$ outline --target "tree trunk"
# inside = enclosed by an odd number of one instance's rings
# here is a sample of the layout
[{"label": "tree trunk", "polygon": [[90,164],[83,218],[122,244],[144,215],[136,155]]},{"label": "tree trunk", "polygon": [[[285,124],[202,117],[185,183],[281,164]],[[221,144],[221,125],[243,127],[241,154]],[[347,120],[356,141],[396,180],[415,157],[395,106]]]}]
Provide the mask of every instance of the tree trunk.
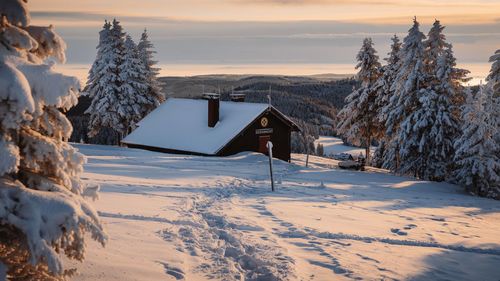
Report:
[{"label": "tree trunk", "polygon": [[371,158],[370,156],[370,152],[371,136],[369,135],[368,134],[367,138],[365,150],[365,156],[367,165],[370,165]]}]

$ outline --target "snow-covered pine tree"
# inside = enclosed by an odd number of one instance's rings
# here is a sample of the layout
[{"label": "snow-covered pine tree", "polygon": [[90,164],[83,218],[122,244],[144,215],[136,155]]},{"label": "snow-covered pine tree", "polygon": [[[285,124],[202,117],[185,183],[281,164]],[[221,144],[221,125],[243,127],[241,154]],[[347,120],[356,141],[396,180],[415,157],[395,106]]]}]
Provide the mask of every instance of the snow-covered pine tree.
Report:
[{"label": "snow-covered pine tree", "polygon": [[[492,92],[493,104],[492,103],[493,108],[492,110],[494,114],[494,118],[496,125],[495,139],[497,143],[500,143],[500,49],[496,50],[495,54],[490,57],[489,60],[492,64],[489,74],[486,79],[488,88]],[[500,156],[500,151],[496,153]]]},{"label": "snow-covered pine tree", "polygon": [[494,138],[495,131],[498,131],[498,124],[495,125],[492,116],[494,115],[493,108],[493,91],[486,90],[482,86],[474,99],[470,91],[462,112],[462,135],[455,141],[455,155],[456,169],[454,173],[455,180],[470,192],[482,196],[486,196],[500,199],[500,157],[498,153],[500,144]]},{"label": "snow-covered pine tree", "polygon": [[367,158],[369,162],[371,140],[378,138],[381,132],[380,128],[377,125],[376,119],[378,112],[376,105],[376,92],[374,89],[375,84],[380,76],[380,70],[381,66],[378,60],[371,38],[365,38],[362,46],[357,56],[358,63],[355,68],[359,70],[357,77],[361,82],[361,87],[350,94],[346,99],[346,104],[343,109],[339,112],[339,122],[337,130],[348,142],[357,145],[361,145],[365,147]]},{"label": "snow-covered pine tree", "polygon": [[[443,32],[445,27],[441,25],[439,20],[435,20],[433,25],[428,34],[427,39],[423,42],[425,50],[425,54],[424,63],[425,68],[428,73],[433,74],[437,68],[438,58],[443,54],[444,50],[450,47],[450,44],[446,42],[446,38]],[[437,77],[430,76],[429,78],[433,78],[437,80]]]},{"label": "snow-covered pine tree", "polygon": [[109,69],[109,60],[110,56],[108,54],[113,51],[111,49],[110,35],[111,23],[106,20],[104,24],[103,28],[99,33],[99,42],[96,48],[97,50],[97,54],[94,63],[89,71],[86,85],[84,89],[84,94],[88,95],[90,98],[94,98],[98,92],[103,91],[103,85],[99,82]]},{"label": "snow-covered pine tree", "polygon": [[423,91],[419,99],[420,104],[407,120],[413,125],[408,129],[414,144],[410,149],[417,150],[418,154],[412,158],[419,163],[413,169],[418,177],[431,180],[440,181],[444,180],[451,170],[450,166],[453,160],[454,151],[453,144],[458,135],[459,129],[459,123],[454,117],[452,112],[453,108],[453,98],[455,94],[455,90],[452,86],[454,81],[452,75],[455,64],[455,59],[451,49],[451,45],[447,45],[446,49],[438,56],[433,75],[429,75],[431,81],[435,81],[439,83],[429,82],[427,91]]},{"label": "snow-covered pine tree", "polygon": [[112,129],[117,132],[122,136],[126,133],[127,129],[126,121],[123,117],[127,112],[120,100],[121,96],[120,91],[120,87],[122,83],[120,75],[120,66],[123,62],[124,44],[125,34],[118,20],[114,19],[112,24],[112,28],[109,33],[109,49],[106,45],[106,52],[102,54],[101,60],[105,64],[102,68],[102,76],[94,83],[99,83],[98,89],[95,93],[90,106],[85,113],[90,114],[89,123],[89,137],[95,136],[102,130],[106,128]]},{"label": "snow-covered pine tree", "polygon": [[405,156],[405,172],[411,171],[418,177],[431,180],[441,181],[449,174],[454,153],[453,144],[459,133],[459,123],[456,108],[461,105],[455,104],[463,95],[463,87],[461,83],[467,81],[465,77],[467,71],[456,68],[456,60],[453,54],[451,44],[447,43],[443,32],[444,28],[437,19],[429,33],[428,39],[424,41],[424,65],[425,75],[419,74],[426,80],[423,84],[427,88],[419,90],[418,97],[418,102],[414,104],[414,108],[403,122],[402,141],[404,149],[400,155]]},{"label": "snow-covered pine tree", "polygon": [[119,67],[119,74],[122,82],[119,90],[121,107],[124,111],[120,114],[121,118],[125,120],[127,130],[135,129],[135,124],[143,118],[144,111],[143,108],[146,107],[154,102],[151,96],[147,94],[148,90],[148,84],[145,67],[142,60],[139,57],[137,46],[129,35],[127,35],[124,45],[123,63]]},{"label": "snow-covered pine tree", "polygon": [[467,76],[470,72],[468,70],[462,69],[456,67],[456,60],[451,50],[452,48],[452,44],[446,42],[446,38],[443,32],[445,27],[441,25],[439,20],[435,20],[433,26],[428,34],[427,40],[424,41],[425,53],[424,65],[428,76],[428,87],[433,88],[442,86],[443,82],[440,78],[440,74],[436,73],[439,67],[438,64],[439,59],[447,52],[446,56],[450,64],[452,64],[447,75],[447,87],[452,87],[447,92],[450,96],[453,106],[453,116],[456,120],[460,120],[460,108],[465,101],[464,84],[470,80]]},{"label": "snow-covered pine tree", "polygon": [[408,34],[404,39],[401,51],[401,65],[393,85],[392,86],[393,94],[390,99],[388,107],[386,125],[386,133],[390,140],[388,144],[388,150],[386,154],[387,162],[396,159],[396,163],[385,163],[384,166],[389,166],[392,170],[403,173],[413,172],[415,175],[421,163],[421,159],[418,152],[419,140],[413,133],[412,129],[415,124],[414,117],[410,117],[420,106],[420,98],[427,90],[426,84],[427,76],[424,66],[424,48],[423,41],[426,37],[419,29],[419,24],[415,17],[414,23]]},{"label": "snow-covered pine tree", "polygon": [[82,195],[88,191],[80,179],[85,157],[63,140],[70,137],[72,126],[61,111],[67,110],[76,104],[80,88],[78,79],[54,72],[53,66],[43,63],[47,58],[51,57],[64,62],[66,45],[52,27],[30,26],[30,16],[26,0],[0,1],[0,89],[0,175],[0,276],[15,280],[63,280],[74,271],[65,269],[60,254],[65,254],[69,259],[83,260],[85,247],[84,238],[86,232],[90,232],[92,238],[104,244],[106,237],[97,214]]},{"label": "snow-covered pine tree", "polygon": [[[376,101],[375,99],[378,111],[376,119],[382,135],[379,138],[379,144],[373,156],[372,165],[378,167],[382,167],[386,157],[387,147],[387,136],[385,133],[385,125],[387,118],[387,113],[389,110],[389,101],[394,91],[390,88],[394,82],[399,70],[401,60],[399,56],[401,48],[401,43],[398,37],[395,34],[392,38],[391,50],[388,54],[388,58],[383,59],[388,63],[381,68],[381,75],[377,81],[375,87],[374,87],[377,92]],[[394,158],[390,161],[388,161],[389,164],[394,163]]]},{"label": "snow-covered pine tree", "polygon": [[487,76],[486,80],[491,87],[493,91],[493,95],[495,98],[500,96],[500,49],[499,49],[497,50],[496,50],[495,54],[490,57],[489,60],[492,64],[489,75]]},{"label": "snow-covered pine tree", "polygon": [[145,29],[138,44],[139,57],[143,62],[145,66],[146,70],[146,75],[149,89],[148,90],[149,99],[152,103],[147,104],[143,107],[144,111],[142,115],[144,116],[159,106],[159,104],[165,101],[165,97],[161,92],[163,84],[158,80],[159,71],[160,69],[154,66],[158,63],[154,59],[154,53],[155,55],[154,47],[150,40],[149,41],[147,30]]}]

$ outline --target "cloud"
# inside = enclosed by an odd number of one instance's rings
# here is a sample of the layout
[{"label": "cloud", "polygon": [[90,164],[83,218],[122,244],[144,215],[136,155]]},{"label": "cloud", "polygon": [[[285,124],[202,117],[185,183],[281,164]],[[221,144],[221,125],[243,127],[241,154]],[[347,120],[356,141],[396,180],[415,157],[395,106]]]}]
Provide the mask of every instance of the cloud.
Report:
[{"label": "cloud", "polygon": [[388,0],[386,1],[357,0],[356,0],[229,0],[236,3],[253,4],[260,4],[283,5],[357,5],[361,4],[365,5],[397,5],[402,2]]},{"label": "cloud", "polygon": [[[104,20],[116,18],[122,22],[126,31],[137,39],[145,26],[147,27],[158,52],[158,59],[163,63],[284,63],[288,62],[307,63],[353,63],[363,37],[372,37],[380,56],[384,57],[389,48],[390,38],[394,33],[404,38],[411,24],[412,17],[392,18],[386,21],[366,20],[351,21],[317,20],[259,21],[211,21],[175,19],[167,17],[133,16],[108,13],[68,11],[36,11],[32,13],[34,24],[45,24],[54,23],[58,31],[68,43],[68,62],[73,63],[91,63],[95,56],[98,34]],[[461,17],[438,17],[446,27],[445,32],[449,42],[453,43],[459,61],[471,61],[486,62],[488,57],[500,43],[500,22],[488,23],[461,21]],[[427,33],[435,17],[418,17],[422,24],[422,32]]]},{"label": "cloud", "polygon": [[115,18],[126,24],[132,25],[136,24],[143,25],[168,24],[177,22],[176,20],[165,17],[135,16],[125,15],[119,14],[99,13],[72,11],[33,11],[31,14],[32,18],[37,21],[43,21],[54,22],[59,25],[78,26],[78,25],[85,26],[99,22],[100,23],[104,22],[104,20],[111,20]]}]

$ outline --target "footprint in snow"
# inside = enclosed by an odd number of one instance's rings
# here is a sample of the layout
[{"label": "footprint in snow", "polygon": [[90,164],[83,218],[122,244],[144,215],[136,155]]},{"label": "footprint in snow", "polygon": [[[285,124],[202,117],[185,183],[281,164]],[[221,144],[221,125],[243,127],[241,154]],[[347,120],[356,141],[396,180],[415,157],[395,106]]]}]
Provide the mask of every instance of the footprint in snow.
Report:
[{"label": "footprint in snow", "polygon": [[160,263],[164,266],[165,272],[165,273],[172,276],[177,280],[184,280],[184,273],[181,269],[174,267],[171,266],[165,263]]},{"label": "footprint in snow", "polygon": [[410,230],[417,227],[417,225],[413,224],[409,224],[405,226],[404,229],[406,230]]},{"label": "footprint in snow", "polygon": [[406,236],[408,233],[397,228],[391,228],[391,232],[398,235],[402,236]]}]

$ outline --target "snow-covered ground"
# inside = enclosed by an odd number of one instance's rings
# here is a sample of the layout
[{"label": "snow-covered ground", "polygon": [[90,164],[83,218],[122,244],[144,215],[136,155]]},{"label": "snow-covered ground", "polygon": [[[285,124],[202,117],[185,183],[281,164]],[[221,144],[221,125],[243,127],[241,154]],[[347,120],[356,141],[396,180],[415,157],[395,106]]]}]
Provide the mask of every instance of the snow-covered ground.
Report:
[{"label": "snow-covered ground", "polygon": [[86,263],[77,264],[80,273],[75,280],[349,280],[500,280],[500,202],[466,195],[457,186],[441,183],[432,183],[394,176],[379,170],[361,172],[331,169],[337,162],[311,156],[311,167],[303,168],[304,155],[294,155],[292,164],[275,160],[277,192],[271,193],[267,157],[253,153],[245,153],[226,158],[171,155],[107,146],[75,145],[90,159],[85,168],[85,182],[101,184],[101,197],[95,204],[111,238],[105,249],[89,241]]},{"label": "snow-covered ground", "polygon": [[[343,153],[350,153],[353,157],[357,157],[360,153],[365,154],[365,148],[360,148],[344,145],[343,141],[339,137],[324,136],[320,136],[315,142],[316,147],[320,142],[324,147],[324,155],[327,156],[334,154]],[[371,147],[371,152],[375,151],[375,147]]]}]

